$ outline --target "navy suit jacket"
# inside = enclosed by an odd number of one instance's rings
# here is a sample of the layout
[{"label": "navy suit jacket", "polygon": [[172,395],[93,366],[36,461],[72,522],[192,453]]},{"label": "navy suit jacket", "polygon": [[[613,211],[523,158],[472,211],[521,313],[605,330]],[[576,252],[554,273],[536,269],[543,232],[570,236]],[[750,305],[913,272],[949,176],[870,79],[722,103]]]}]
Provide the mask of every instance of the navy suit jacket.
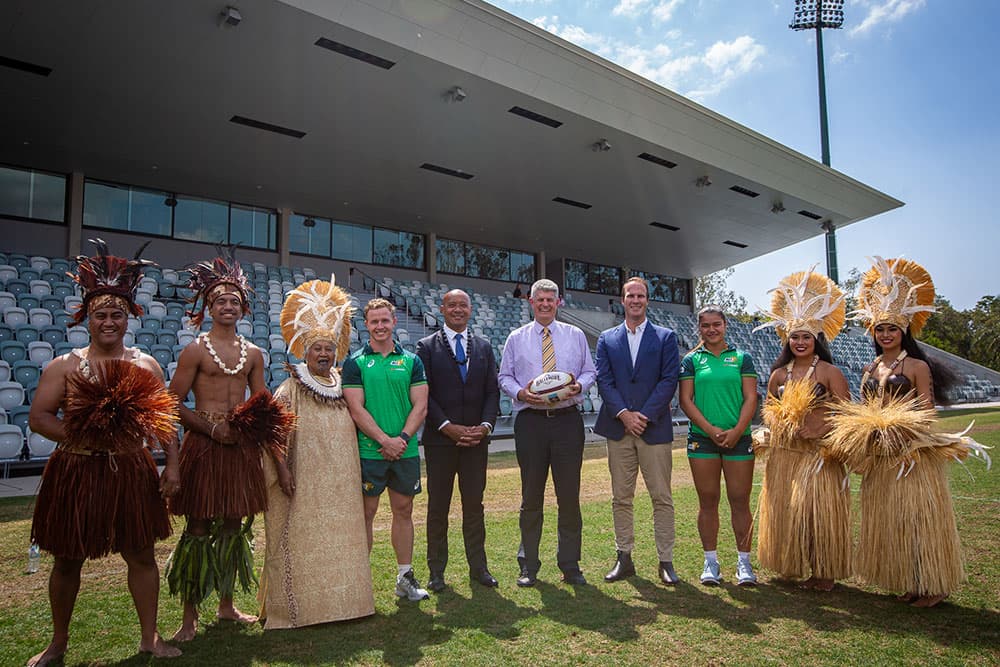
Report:
[{"label": "navy suit jacket", "polygon": [[[499,393],[496,361],[490,342],[466,330],[468,343],[466,353],[469,364],[466,382],[462,382],[461,375],[450,344],[446,339],[442,329],[435,333],[421,339],[417,343],[416,352],[423,363],[429,387],[428,409],[421,442],[425,447],[439,445],[455,446],[455,442],[439,431],[439,426],[446,420],[459,425],[474,426],[487,422],[495,426],[499,408]],[[488,435],[480,445],[486,445],[489,441]]]},{"label": "navy suit jacket", "polygon": [[596,351],[597,383],[603,402],[593,431],[612,440],[622,439],[625,434],[624,424],[615,416],[622,410],[639,411],[650,420],[642,437],[647,444],[666,444],[673,440],[672,420],[670,407],[678,382],[680,366],[677,338],[673,330],[655,325],[647,320],[634,367],[631,358],[625,324],[604,331],[599,338]]}]

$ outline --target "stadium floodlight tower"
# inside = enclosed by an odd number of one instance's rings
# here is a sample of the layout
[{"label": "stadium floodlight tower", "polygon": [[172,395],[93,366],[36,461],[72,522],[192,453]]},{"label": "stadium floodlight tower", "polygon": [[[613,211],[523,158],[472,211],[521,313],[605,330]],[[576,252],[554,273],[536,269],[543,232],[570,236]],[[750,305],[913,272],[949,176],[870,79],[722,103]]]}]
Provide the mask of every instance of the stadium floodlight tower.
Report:
[{"label": "stadium floodlight tower", "polygon": [[[815,30],[817,57],[822,163],[827,166],[831,165],[830,155],[822,32],[823,28],[841,29],[844,21],[843,0],[795,0],[794,15],[789,27],[794,30]],[[832,221],[826,221],[821,225],[825,233],[828,276],[835,282],[839,282],[837,265],[835,229]]]}]

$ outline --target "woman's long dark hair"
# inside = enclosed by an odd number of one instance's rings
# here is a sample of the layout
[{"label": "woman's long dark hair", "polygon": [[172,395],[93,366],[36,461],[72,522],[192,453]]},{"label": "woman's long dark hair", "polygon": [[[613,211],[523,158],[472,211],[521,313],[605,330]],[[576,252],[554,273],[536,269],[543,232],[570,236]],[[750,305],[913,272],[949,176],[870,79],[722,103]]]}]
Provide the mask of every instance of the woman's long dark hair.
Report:
[{"label": "woman's long dark hair", "polygon": [[[833,358],[823,332],[819,332],[813,336],[815,342],[814,349],[814,353],[819,356],[820,360],[833,364]],[[787,365],[795,357],[790,348],[790,342],[786,340],[781,352],[771,367],[772,372]]]},{"label": "woman's long dark hair", "polygon": [[[910,332],[908,326],[903,332],[901,344],[901,349],[906,351],[908,357],[924,361],[930,368],[933,386],[933,392],[935,403],[941,405],[950,404],[950,399],[947,394],[948,390],[956,383],[956,376],[949,368],[941,364],[933,362],[924,354]],[[879,344],[873,330],[872,339],[877,356],[883,355],[883,349]]]}]

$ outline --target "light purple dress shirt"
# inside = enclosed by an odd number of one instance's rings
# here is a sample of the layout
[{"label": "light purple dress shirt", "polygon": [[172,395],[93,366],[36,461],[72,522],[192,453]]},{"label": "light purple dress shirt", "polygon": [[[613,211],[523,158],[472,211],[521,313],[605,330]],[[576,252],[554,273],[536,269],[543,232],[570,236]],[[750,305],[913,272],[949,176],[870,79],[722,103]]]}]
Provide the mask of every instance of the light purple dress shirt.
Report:
[{"label": "light purple dress shirt", "polygon": [[[509,333],[503,350],[498,380],[501,390],[513,398],[513,408],[515,412],[531,406],[516,399],[518,392],[543,372],[542,359],[542,325],[533,321]],[[548,409],[556,409],[581,404],[586,393],[596,380],[596,370],[584,333],[578,327],[554,320],[549,326],[554,347],[557,370],[572,373],[582,388],[582,392],[564,401],[550,405]]]}]

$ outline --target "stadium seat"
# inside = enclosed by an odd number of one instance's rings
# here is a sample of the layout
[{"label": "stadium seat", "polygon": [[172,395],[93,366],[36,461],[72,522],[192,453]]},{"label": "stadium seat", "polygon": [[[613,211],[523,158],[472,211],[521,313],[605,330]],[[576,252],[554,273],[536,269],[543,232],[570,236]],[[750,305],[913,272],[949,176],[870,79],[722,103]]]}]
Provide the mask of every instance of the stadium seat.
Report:
[{"label": "stadium seat", "polygon": [[272,350],[269,355],[271,364],[283,364],[287,363],[288,359],[287,353],[282,351],[276,350]]},{"label": "stadium seat", "polygon": [[[270,335],[270,329],[269,325],[265,323],[255,322],[252,326],[252,330],[249,334],[242,331],[239,332],[244,336],[251,335],[254,337],[266,337]],[[241,319],[241,323],[245,321]]]},{"label": "stadium seat", "polygon": [[0,342],[5,342],[15,340],[14,329],[4,324],[0,324]]},{"label": "stadium seat", "polygon": [[30,294],[18,295],[18,307],[23,309],[27,312],[33,309],[41,308],[41,298]]},{"label": "stadium seat", "polygon": [[35,296],[40,297],[47,296],[53,293],[50,283],[40,279],[29,281],[29,293]]},{"label": "stadium seat", "polygon": [[71,327],[67,330],[66,337],[67,342],[71,344],[75,348],[86,346],[89,342],[89,331],[84,327],[79,325]]},{"label": "stadium seat", "polygon": [[161,322],[161,330],[167,330],[176,333],[181,329],[183,325],[179,316],[166,315]]},{"label": "stadium seat", "polygon": [[30,290],[30,284],[34,281],[40,280],[41,272],[26,266],[25,268],[19,269],[19,279],[24,281],[29,284],[29,292]]},{"label": "stadium seat", "polygon": [[137,344],[149,348],[157,344],[157,330],[143,327],[134,332]]},{"label": "stadium seat", "polygon": [[68,260],[61,258],[54,258],[50,260],[52,269],[58,271],[62,274],[64,274],[72,268],[73,264]]},{"label": "stadium seat", "polygon": [[28,354],[28,360],[43,366],[54,358],[54,350],[53,345],[45,341],[36,341],[28,344],[27,348]]},{"label": "stadium seat", "polygon": [[27,256],[22,254],[9,254],[8,257],[8,263],[15,267],[19,270],[30,266],[30,264]]},{"label": "stadium seat", "polygon": [[286,351],[286,344],[283,337],[279,334],[271,334],[269,337],[269,343],[268,348],[273,350]]},{"label": "stadium seat", "polygon": [[183,329],[177,333],[177,339],[178,345],[185,346],[195,341],[196,337],[195,333],[189,329]]},{"label": "stadium seat", "polygon": [[123,342],[124,346],[129,347],[133,347],[135,344],[135,335],[133,331],[126,330],[123,336]]},{"label": "stadium seat", "polygon": [[19,383],[13,380],[5,382],[0,382],[0,406],[9,413],[14,408],[23,404],[25,397],[24,387]]},{"label": "stadium seat", "polygon": [[7,309],[17,307],[17,296],[11,293],[4,291],[0,291],[0,311],[6,311]]},{"label": "stadium seat", "polygon": [[54,325],[64,329],[66,329],[73,325],[73,316],[65,310],[60,310],[53,313]]},{"label": "stadium seat", "polygon": [[47,459],[55,450],[57,443],[43,436],[28,429],[26,436],[28,450],[30,459],[35,460]]},{"label": "stadium seat", "polygon": [[[22,431],[16,426],[12,424],[2,424],[0,427],[0,461],[10,462],[15,461],[20,459],[24,441]],[[9,473],[6,464],[4,470],[4,478]]]},{"label": "stadium seat", "polygon": [[19,278],[6,281],[6,290],[18,297],[26,294],[30,294],[29,286],[27,282]]},{"label": "stadium seat", "polygon": [[172,299],[176,297],[176,285],[165,280],[160,280],[157,285],[157,295],[163,298]]},{"label": "stadium seat", "polygon": [[272,364],[268,368],[270,372],[271,382],[272,386],[276,386],[289,377],[289,372],[283,364]]},{"label": "stadium seat", "polygon": [[57,283],[62,283],[66,276],[58,271],[50,269],[46,269],[41,271],[40,279],[46,281],[52,286]]},{"label": "stadium seat", "polygon": [[56,357],[66,354],[73,351],[74,347],[73,345],[67,342],[62,342],[54,345],[54,353]]},{"label": "stadium seat", "polygon": [[11,368],[9,363],[5,360],[0,359],[0,382],[6,382],[10,381],[11,375]]},{"label": "stadium seat", "polygon": [[162,325],[162,318],[151,315],[145,315],[140,318],[141,328],[149,329],[158,331]]},{"label": "stadium seat", "polygon": [[63,309],[64,305],[63,299],[52,295],[41,298],[40,303],[41,307],[47,310],[52,314]]},{"label": "stadium seat", "polygon": [[173,318],[177,318],[179,320],[185,316],[185,309],[183,305],[176,303],[168,303],[166,306],[167,313],[167,317]]},{"label": "stadium seat", "polygon": [[12,366],[13,379],[26,388],[37,386],[41,371],[40,365],[38,363],[25,359],[27,360],[15,362]]},{"label": "stadium seat", "polygon": [[52,283],[52,295],[58,297],[61,299],[65,299],[65,297],[75,295],[75,291],[74,286],[70,283],[64,281],[60,282]]},{"label": "stadium seat", "polygon": [[12,366],[17,362],[27,360],[27,347],[25,343],[17,340],[13,340],[0,343],[0,357],[5,361]]},{"label": "stadium seat", "polygon": [[74,313],[82,306],[82,298],[74,294],[64,296],[64,307],[67,312]]},{"label": "stadium seat", "polygon": [[23,308],[17,307],[11,307],[4,310],[3,316],[4,322],[7,326],[14,328],[20,325],[26,324],[28,320],[27,313]]},{"label": "stadium seat", "polygon": [[165,345],[172,348],[177,342],[177,336],[175,332],[167,329],[160,329],[157,335],[157,343],[161,345]]},{"label": "stadium seat", "polygon": [[181,282],[177,271],[173,269],[167,268],[161,268],[161,276],[163,281],[170,283],[175,285]]},{"label": "stadium seat", "polygon": [[26,346],[31,342],[34,342],[40,340],[40,330],[30,324],[22,324],[14,328],[15,334],[15,339],[21,342]]},{"label": "stadium seat", "polygon": [[150,347],[152,357],[164,368],[174,360],[174,356],[171,347],[159,344],[155,344]]},{"label": "stadium seat", "polygon": [[15,407],[8,412],[8,423],[15,425],[24,433],[28,431],[28,426],[30,407],[28,404]]},{"label": "stadium seat", "polygon": [[34,269],[40,271],[51,269],[51,262],[48,257],[40,256],[29,257],[29,266]]},{"label": "stadium seat", "polygon": [[53,323],[52,313],[48,309],[42,308],[35,308],[28,311],[29,323],[32,326],[40,329],[49,326]]},{"label": "stadium seat", "polygon": [[165,303],[157,301],[151,301],[145,309],[146,315],[149,317],[154,318],[158,321],[160,321],[167,315]]},{"label": "stadium seat", "polygon": [[18,278],[18,272],[17,268],[8,264],[2,264],[0,267],[0,283],[6,284],[9,280],[14,280]]}]

